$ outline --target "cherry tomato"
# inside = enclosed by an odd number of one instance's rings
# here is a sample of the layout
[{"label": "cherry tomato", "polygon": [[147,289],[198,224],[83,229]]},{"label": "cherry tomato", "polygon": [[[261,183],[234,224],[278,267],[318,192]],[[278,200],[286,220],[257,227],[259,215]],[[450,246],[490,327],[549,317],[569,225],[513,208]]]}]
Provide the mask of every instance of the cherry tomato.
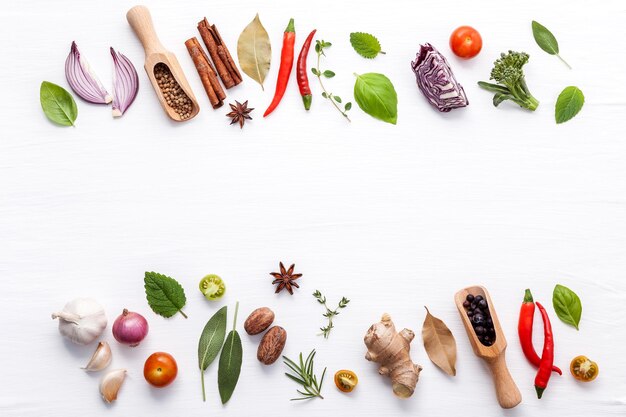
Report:
[{"label": "cherry tomato", "polygon": [[339,390],[343,392],[351,392],[355,388],[358,383],[358,379],[356,375],[353,371],[347,370],[340,370],[335,373],[334,380],[336,385]]},{"label": "cherry tomato", "polygon": [[461,26],[454,31],[451,35],[449,43],[454,54],[462,58],[467,59],[475,57],[482,49],[482,39],[478,31],[469,26]]},{"label": "cherry tomato", "polygon": [[585,356],[581,355],[574,358],[570,365],[570,371],[574,378],[580,381],[585,382],[589,382],[594,380],[598,376],[599,370],[597,363],[592,361]]},{"label": "cherry tomato", "polygon": [[155,352],[147,358],[144,367],[144,377],[149,384],[159,388],[164,387],[173,382],[177,375],[178,370],[176,361],[170,353],[162,352]]},{"label": "cherry tomato", "polygon": [[199,282],[199,289],[204,295],[206,299],[211,301],[216,300],[220,298],[224,295],[226,288],[225,284],[221,278],[217,275],[211,274],[206,276]]}]

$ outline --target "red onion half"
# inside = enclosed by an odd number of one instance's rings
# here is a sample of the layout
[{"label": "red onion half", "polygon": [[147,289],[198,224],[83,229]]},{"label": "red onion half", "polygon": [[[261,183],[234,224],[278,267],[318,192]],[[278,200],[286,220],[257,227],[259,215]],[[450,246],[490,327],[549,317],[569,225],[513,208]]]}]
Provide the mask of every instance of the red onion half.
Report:
[{"label": "red onion half", "polygon": [[65,64],[65,73],[67,81],[74,92],[79,96],[88,102],[99,104],[107,104],[111,102],[112,98],[104,88],[102,84],[91,68],[86,60],[82,58],[75,42],[72,42],[71,49]]},{"label": "red onion half", "polygon": [[114,96],[112,105],[113,117],[121,117],[124,113],[133,102],[137,94],[139,85],[139,80],[137,72],[133,64],[125,55],[118,53],[111,47],[110,50],[114,64],[114,71],[113,80]]},{"label": "red onion half", "polygon": [[113,325],[112,330],[113,335],[118,342],[128,345],[132,347],[138,346],[140,342],[144,339],[148,332],[148,324],[146,319],[141,315],[137,313],[128,311],[127,309],[124,309],[122,314],[118,316]]}]

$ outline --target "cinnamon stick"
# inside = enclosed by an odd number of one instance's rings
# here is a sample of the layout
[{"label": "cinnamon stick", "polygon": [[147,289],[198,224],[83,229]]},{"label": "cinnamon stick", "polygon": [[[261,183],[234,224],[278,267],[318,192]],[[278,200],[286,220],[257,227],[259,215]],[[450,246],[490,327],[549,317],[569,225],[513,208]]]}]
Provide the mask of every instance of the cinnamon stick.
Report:
[{"label": "cinnamon stick", "polygon": [[209,98],[210,103],[214,109],[221,107],[226,96],[224,91],[219,83],[216,73],[210,62],[208,57],[202,48],[197,38],[194,37],[187,40],[185,44],[199,75],[204,88]]},{"label": "cinnamon stick", "polygon": [[216,70],[224,85],[228,89],[242,82],[242,77],[225,45],[224,45],[221,37],[215,26],[210,24],[206,18],[198,23],[198,30],[215,66]]}]

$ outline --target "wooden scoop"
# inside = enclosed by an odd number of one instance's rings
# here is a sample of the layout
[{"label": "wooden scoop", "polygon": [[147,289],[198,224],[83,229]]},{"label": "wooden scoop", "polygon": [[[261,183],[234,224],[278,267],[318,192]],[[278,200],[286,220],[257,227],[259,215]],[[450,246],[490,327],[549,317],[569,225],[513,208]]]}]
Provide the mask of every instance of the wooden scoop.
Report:
[{"label": "wooden scoop", "polygon": [[[507,367],[505,359],[505,352],[507,345],[506,340],[495,311],[494,306],[487,290],[481,286],[472,286],[461,290],[455,294],[455,303],[460,314],[475,354],[486,362],[492,374],[495,386],[497,399],[501,407],[507,409],[513,408],[521,402],[521,394],[510,373]],[[494,344],[490,346],[486,346],[481,343],[476,335],[463,304],[468,294],[477,295],[481,295],[487,301],[496,335],[496,339]]]},{"label": "wooden scoop", "polygon": [[[143,46],[145,51],[145,62],[144,67],[160,102],[167,115],[174,121],[185,121],[195,117],[199,111],[199,106],[176,57],[172,52],[166,50],[158,38],[155,31],[150,13],[147,7],[143,6],[135,6],[128,11],[126,16],[129,23],[133,29]],[[192,109],[188,118],[184,119],[171,107],[167,103],[154,75],[154,67],[161,63],[166,65],[174,78],[179,85],[192,102]]]}]

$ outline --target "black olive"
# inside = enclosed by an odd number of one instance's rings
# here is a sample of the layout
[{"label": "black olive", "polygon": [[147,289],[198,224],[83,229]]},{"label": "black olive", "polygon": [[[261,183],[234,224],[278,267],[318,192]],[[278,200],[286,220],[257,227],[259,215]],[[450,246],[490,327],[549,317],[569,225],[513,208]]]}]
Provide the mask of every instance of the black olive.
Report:
[{"label": "black olive", "polygon": [[475,329],[476,334],[479,335],[479,336],[484,334],[485,332],[485,328],[482,326],[477,326]]},{"label": "black olive", "polygon": [[466,297],[466,300],[471,303],[472,302],[474,301],[474,296],[472,294],[468,294]]},{"label": "black olive", "polygon": [[483,314],[483,311],[481,309],[477,308],[475,309],[474,310],[474,314]]},{"label": "black olive", "polygon": [[475,298],[475,301],[478,302],[479,302],[484,299],[483,296],[479,295],[478,294]]},{"label": "black olive", "polygon": [[472,302],[470,305],[470,309],[474,310],[475,308],[476,310],[477,306],[475,302]]},{"label": "black olive", "polygon": [[488,317],[486,321],[488,325],[492,325],[493,323],[492,319],[489,317]]},{"label": "black olive", "polygon": [[473,323],[477,325],[481,325],[485,324],[485,320],[483,315],[481,314],[474,314],[472,318]]},{"label": "black olive", "polygon": [[486,309],[487,308],[487,304],[486,300],[483,299],[478,302],[478,306],[483,309]]},{"label": "black olive", "polygon": [[470,305],[470,302],[466,300],[466,301],[463,302],[463,307],[466,309],[468,309]]},{"label": "black olive", "polygon": [[474,312],[470,310],[468,311],[467,312],[468,317],[472,317],[474,313]]}]

